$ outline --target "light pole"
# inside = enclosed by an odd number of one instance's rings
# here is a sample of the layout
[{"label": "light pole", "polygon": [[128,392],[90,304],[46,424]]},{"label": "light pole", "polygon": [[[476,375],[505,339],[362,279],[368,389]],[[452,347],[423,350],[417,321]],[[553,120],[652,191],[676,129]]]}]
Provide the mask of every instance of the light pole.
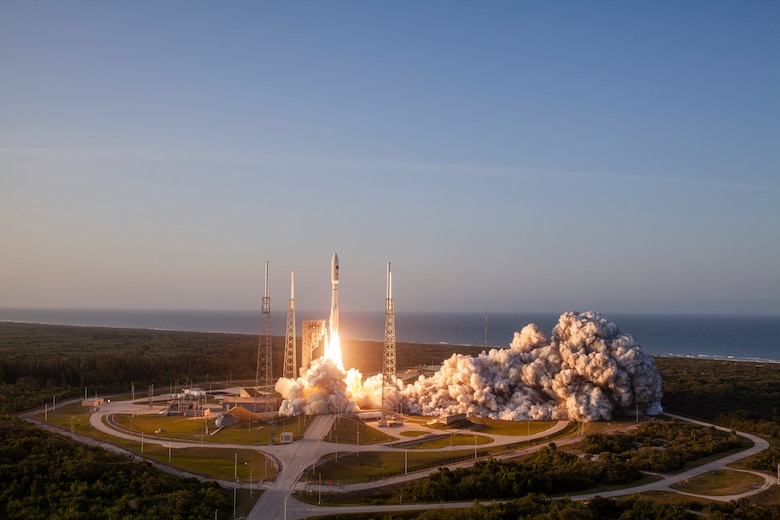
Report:
[{"label": "light pole", "polygon": [[477,437],[478,436],[474,435],[474,455],[475,461],[477,458]]},{"label": "light pole", "polygon": [[321,477],[321,473],[319,473],[319,477],[318,494],[318,505],[320,505],[322,504],[321,499],[321,483],[322,479]]}]

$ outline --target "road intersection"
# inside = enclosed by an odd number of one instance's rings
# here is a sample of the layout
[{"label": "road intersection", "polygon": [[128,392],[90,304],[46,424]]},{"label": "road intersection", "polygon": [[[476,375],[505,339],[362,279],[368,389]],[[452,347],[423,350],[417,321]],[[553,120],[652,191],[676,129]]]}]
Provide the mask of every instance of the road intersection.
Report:
[{"label": "road intersection", "polygon": [[[244,444],[212,444],[210,446],[231,449],[254,449],[272,457],[279,465],[276,480],[262,485],[266,489],[247,518],[253,520],[270,519],[301,519],[309,516],[335,513],[384,512],[438,508],[469,508],[474,502],[452,503],[328,507],[302,503],[291,496],[297,490],[340,492],[371,488],[420,478],[437,469],[392,477],[379,482],[333,486],[304,485],[301,481],[303,473],[324,456],[335,451],[400,451],[389,443],[382,445],[337,445],[325,440],[334,421],[335,416],[315,416],[301,440],[288,444],[265,446],[248,446]],[[738,432],[738,434],[749,439],[754,443],[752,447],[675,475],[660,475],[660,479],[651,483],[619,490],[570,496],[574,500],[586,500],[596,496],[611,497],[657,490],[673,490],[670,486],[710,471],[725,469],[727,465],[767,448],[769,444],[758,436]],[[107,402],[89,417],[94,428],[118,438],[138,441],[140,434],[110,426],[107,418],[114,414],[157,413],[161,408],[150,409],[146,403],[139,400],[135,402],[125,401]],[[761,487],[739,495],[698,497],[724,501],[733,500],[759,492],[778,482],[775,477],[759,472],[750,472],[762,477],[765,481]],[[155,443],[174,448],[199,447],[201,443],[147,437],[146,442]],[[478,433],[492,439],[491,446],[511,444],[528,440],[527,436],[509,436]],[[540,438],[560,432],[569,424],[561,420],[550,429],[530,435],[530,439]],[[223,487],[249,487],[251,483],[222,482]],[[558,446],[577,442],[579,437],[556,440]],[[667,413],[670,417],[708,426],[712,425]],[[384,430],[391,436],[397,436],[404,427]],[[449,468],[473,464],[473,459],[459,464],[447,464]],[[424,425],[415,424],[413,430],[427,429]],[[433,448],[425,451],[445,451],[451,448]],[[527,448],[519,454],[542,447],[538,445],[534,448]],[[506,456],[518,456],[517,451]],[[466,430],[461,433],[472,434]]]}]

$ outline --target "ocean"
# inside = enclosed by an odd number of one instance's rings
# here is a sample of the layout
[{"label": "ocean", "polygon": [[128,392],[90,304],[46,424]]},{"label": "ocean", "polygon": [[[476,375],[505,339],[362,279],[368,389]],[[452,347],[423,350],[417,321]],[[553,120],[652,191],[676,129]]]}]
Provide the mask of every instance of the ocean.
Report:
[{"label": "ocean", "polygon": [[[647,353],[655,355],[780,362],[780,316],[718,315],[638,315],[604,314],[619,326],[621,332],[631,334]],[[231,333],[258,334],[260,330],[260,311],[101,310],[27,309],[0,309],[0,321],[71,325]],[[558,314],[495,313],[408,313],[396,312],[396,342],[466,345],[478,347],[508,347],[515,333],[528,323],[535,323],[549,335],[558,318]],[[384,315],[380,313],[353,313],[341,311],[340,320],[341,338],[382,341],[384,337]],[[286,328],[286,311],[272,311],[272,335],[283,336]],[[300,335],[302,320],[326,319],[328,314],[297,311],[296,327]]]}]

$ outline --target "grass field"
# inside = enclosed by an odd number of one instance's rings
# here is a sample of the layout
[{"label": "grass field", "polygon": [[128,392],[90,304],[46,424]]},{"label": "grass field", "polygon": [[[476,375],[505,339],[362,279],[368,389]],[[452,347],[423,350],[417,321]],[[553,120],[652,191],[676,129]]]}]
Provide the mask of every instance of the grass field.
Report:
[{"label": "grass field", "polygon": [[251,422],[244,421],[216,432],[217,428],[213,420],[189,417],[140,414],[133,415],[125,414],[114,414],[113,419],[121,428],[138,433],[143,432],[147,435],[163,439],[193,441],[208,443],[256,445],[269,445],[273,433],[274,442],[278,442],[282,432],[293,432],[295,440],[302,438],[312,418],[305,416],[283,418],[277,418],[272,421]]},{"label": "grass field", "polygon": [[469,446],[480,445],[491,443],[492,439],[489,437],[479,435],[459,433],[452,432],[445,437],[441,437],[430,440],[419,439],[419,441],[406,445],[410,449],[437,449],[449,447]]},{"label": "grass field", "polygon": [[[200,443],[201,435],[188,439],[182,439],[189,431],[193,431],[192,420],[180,417],[173,417],[138,415],[134,417],[116,414],[117,423],[129,430],[132,418],[132,431],[137,435],[148,430],[152,435],[134,440],[117,438],[92,427],[90,423],[90,414],[79,402],[57,407],[55,411],[48,411],[46,422],[68,431],[113,444],[119,447],[184,471],[222,480],[234,480],[235,454],[239,454],[238,478],[243,482],[263,480],[273,480],[276,476],[276,466],[274,461],[261,453],[250,450],[234,450],[215,448],[204,442],[203,447],[170,449],[171,460],[166,442],[170,440],[187,440]],[[147,419],[174,419],[164,424],[172,428],[180,437],[161,438],[153,434],[153,428],[162,423]],[[295,421],[289,420],[285,426],[291,429]],[[35,418],[43,421],[45,417],[41,414]]]},{"label": "grass field", "polygon": [[322,474],[323,482],[327,481],[337,483],[343,480],[351,481],[404,473],[406,469],[412,471],[416,468],[429,467],[459,458],[473,456],[473,450],[456,450],[443,452],[421,452],[415,451],[393,452],[372,452],[350,453],[339,456],[337,461],[332,458],[318,465],[310,475],[311,480],[317,480],[317,475]]},{"label": "grass field", "polygon": [[414,431],[405,431],[400,433],[401,438],[402,437],[411,437],[411,438],[424,436],[429,434],[430,433],[426,431],[422,431],[416,430]]},{"label": "grass field", "polygon": [[353,417],[341,415],[333,424],[326,438],[330,442],[336,442],[344,444],[366,445],[379,444],[395,440],[395,438],[385,434],[377,429],[371,427],[362,421]]},{"label": "grass field", "polygon": [[[271,458],[252,450],[236,450],[216,448],[207,446],[200,448],[172,448],[162,445],[144,443],[142,456],[164,464],[193,473],[220,480],[258,483],[265,480],[274,480],[276,476],[276,466]],[[141,455],[141,443],[133,443],[131,450]]]},{"label": "grass field", "polygon": [[673,489],[689,493],[713,496],[723,496],[734,495],[747,492],[758,489],[763,485],[764,479],[754,474],[736,471],[723,470],[709,472],[670,486]]}]

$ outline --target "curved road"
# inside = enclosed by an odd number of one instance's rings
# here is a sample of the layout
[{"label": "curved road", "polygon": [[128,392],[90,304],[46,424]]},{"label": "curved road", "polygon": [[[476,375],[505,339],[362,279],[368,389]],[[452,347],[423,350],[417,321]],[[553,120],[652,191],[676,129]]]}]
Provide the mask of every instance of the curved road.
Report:
[{"label": "curved road", "polygon": [[[334,420],[334,416],[316,416],[307,429],[303,439],[290,444],[270,446],[252,446],[233,444],[211,444],[222,448],[241,449],[254,449],[274,458],[280,465],[276,480],[270,484],[247,518],[254,520],[270,518],[295,520],[309,516],[335,513],[382,512],[439,508],[470,508],[474,501],[469,502],[380,506],[349,506],[329,507],[306,504],[289,497],[291,493],[302,486],[299,480],[305,470],[323,456],[334,451],[334,446],[324,440]],[[753,442],[753,447],[676,475],[663,475],[659,481],[639,486],[606,492],[570,496],[574,500],[586,500],[596,496],[611,497],[656,490],[670,490],[671,485],[713,470],[724,469],[728,464],[759,452],[769,446],[767,442],[759,437],[745,433],[737,432]],[[151,413],[147,404],[137,405],[127,401],[108,402],[90,417],[91,426],[115,437],[138,440],[140,436],[115,429],[104,423],[103,416],[115,413]],[[376,487],[406,480],[417,479],[437,469],[393,477],[381,482],[340,486],[337,490],[342,491]],[[776,478],[759,472],[751,472],[764,478],[764,485],[759,489],[735,496],[712,496],[702,497],[722,501],[729,501],[760,492],[776,482]],[[196,442],[171,441],[147,437],[147,442],[178,448],[201,446]],[[493,439],[491,447],[524,441],[525,437],[480,434]],[[352,446],[344,451],[398,451],[399,447],[370,445],[366,446]],[[530,439],[542,437],[558,432],[567,426],[568,422],[560,421],[550,429],[531,435]],[[725,428],[671,414],[664,414],[674,418],[729,431]],[[240,484],[221,482],[222,485],[247,487],[248,483]],[[578,437],[557,442],[561,444],[577,442]],[[401,430],[394,428],[387,433],[397,434]],[[446,447],[424,451],[440,451],[450,449]],[[467,461],[457,465],[471,465],[474,461]],[[335,491],[334,486],[327,486],[328,491]],[[30,420],[31,411],[23,415]],[[417,430],[426,427],[415,424]],[[517,456],[517,452],[505,456]]]}]

